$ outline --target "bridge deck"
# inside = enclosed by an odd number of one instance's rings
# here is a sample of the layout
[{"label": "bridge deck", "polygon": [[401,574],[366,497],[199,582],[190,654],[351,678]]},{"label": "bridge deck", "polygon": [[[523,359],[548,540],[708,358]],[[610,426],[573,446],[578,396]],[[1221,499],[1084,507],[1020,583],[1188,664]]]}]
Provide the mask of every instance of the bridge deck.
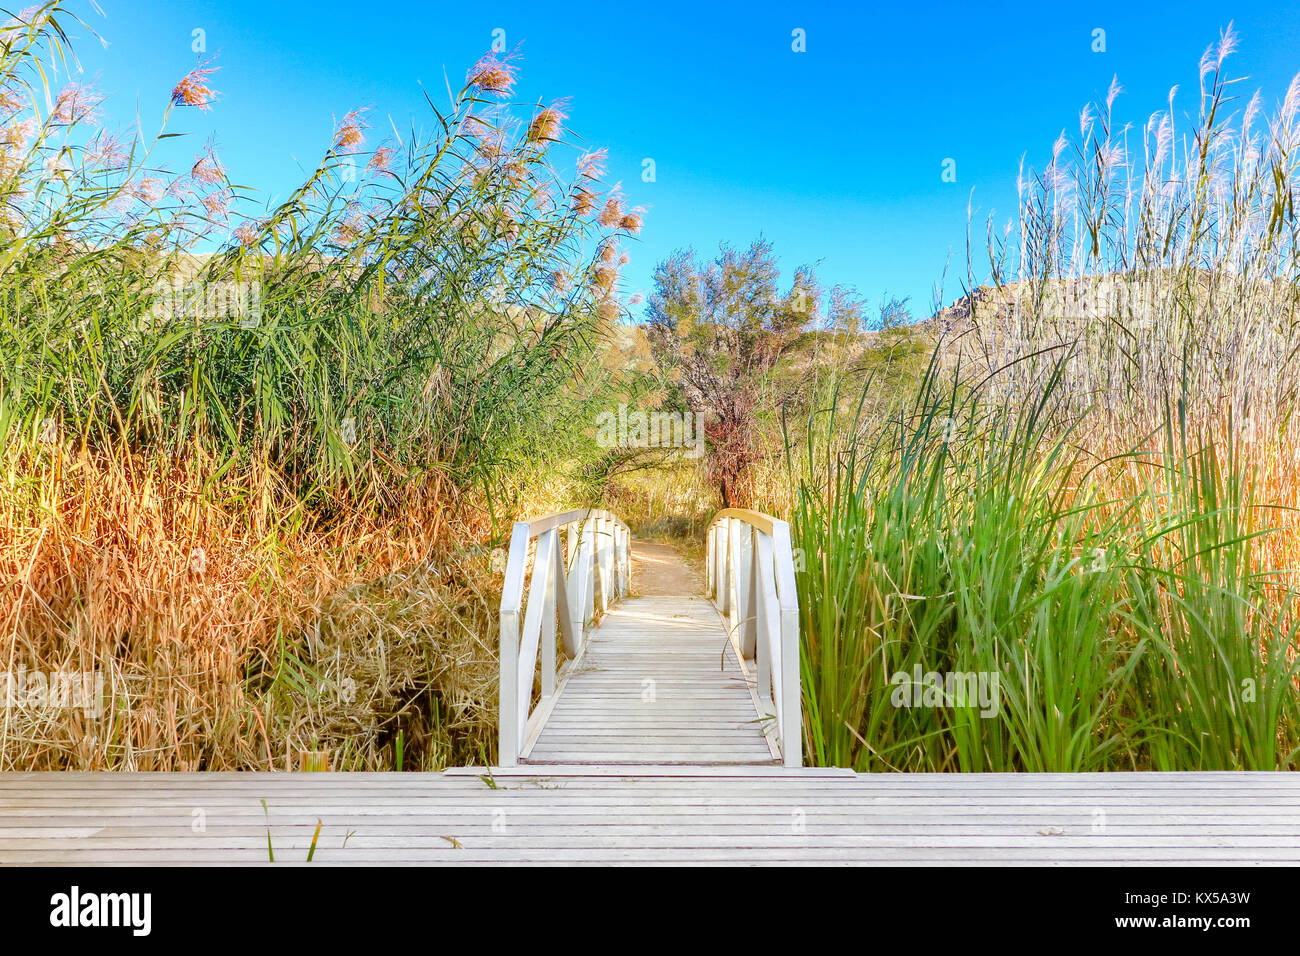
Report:
[{"label": "bridge deck", "polygon": [[705,864],[1131,864],[1210,863],[1251,865],[1300,863],[1300,775],[1279,773],[870,775],[773,767],[520,768],[488,777],[483,769],[432,774],[238,773],[152,774],[0,773],[0,864],[252,864],[268,862],[268,832],[276,863],[303,864],[318,821],[321,828],[314,864]]},{"label": "bridge deck", "polygon": [[764,735],[761,714],[720,618],[707,599],[700,597],[656,596],[631,599],[611,608],[589,639],[585,651],[563,686],[535,741],[523,756],[526,763],[600,764],[772,764],[778,753]]}]

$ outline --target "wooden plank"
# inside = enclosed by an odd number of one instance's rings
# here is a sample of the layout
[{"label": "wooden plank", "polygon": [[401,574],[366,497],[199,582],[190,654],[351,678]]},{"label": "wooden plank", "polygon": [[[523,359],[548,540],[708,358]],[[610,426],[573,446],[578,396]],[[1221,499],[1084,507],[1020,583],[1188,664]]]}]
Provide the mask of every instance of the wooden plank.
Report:
[{"label": "wooden plank", "polygon": [[[376,849],[317,847],[314,865],[361,865],[436,864],[440,866],[486,862],[490,864],[606,864],[639,865],[654,861],[676,865],[689,864],[723,865],[744,862],[783,866],[793,860],[845,865],[972,865],[1114,864],[1295,865],[1300,855],[1294,849],[1242,848],[1131,848],[1126,852],[1118,848],[1001,848],[913,847],[902,848],[804,847],[800,849],[757,847],[587,848],[557,847],[526,849],[463,848],[442,841],[444,847]],[[8,865],[63,864],[109,864],[121,866],[210,865],[220,862],[266,862],[266,846],[238,849],[202,849],[195,847],[176,849],[38,849],[25,853],[6,853],[4,860]],[[276,865],[283,864],[287,852],[305,853],[305,841],[299,845],[277,848]]]},{"label": "wooden plank", "polygon": [[[341,812],[318,814],[276,812],[269,825],[273,832],[294,828],[311,829],[318,823],[330,828],[344,827],[355,832],[426,832],[444,827],[471,831],[505,824],[532,833],[572,834],[576,832],[616,835],[704,832],[729,833],[740,830],[791,833],[793,810],[763,815],[756,814],[665,812],[620,815],[614,820],[588,810],[580,813],[540,814],[506,808],[504,813],[479,807],[455,812],[374,816]],[[850,816],[819,817],[808,817],[802,825],[827,834],[926,835],[938,838],[945,834],[985,835],[1014,834],[1044,836],[1042,830],[1054,827],[1064,835],[1082,836],[1095,835],[1088,819],[1078,817],[973,818],[959,821],[933,820],[922,827],[900,815],[893,818],[867,821]],[[1190,818],[1171,824],[1160,818],[1138,817],[1108,822],[1103,835],[1174,835],[1195,845],[1202,836],[1266,837],[1276,846],[1296,845],[1297,831],[1294,820],[1279,822],[1274,818],[1228,823],[1207,819]],[[60,823],[58,818],[34,819],[0,829],[0,835],[39,833],[71,841],[89,836],[121,836],[129,843],[134,837],[179,832],[194,840],[193,817],[177,815],[165,820],[118,817]],[[257,832],[264,836],[268,825],[260,815],[209,813],[205,819],[206,832]]]},{"label": "wooden plank", "polygon": [[[1016,865],[1182,864],[1293,865],[1300,863],[1300,780],[1291,774],[855,775],[841,771],[746,767],[717,770],[696,766],[639,768],[558,766],[553,776],[534,768],[492,769],[496,790],[479,778],[489,768],[462,768],[446,774],[0,774],[0,805],[0,864],[263,864],[268,824],[278,863],[302,862],[318,822],[323,827],[313,865],[675,864]],[[204,808],[205,831],[193,833],[193,808]]]},{"label": "wooden plank", "polygon": [[[573,828],[542,835],[507,823],[495,831],[489,826],[477,831],[452,828],[450,834],[416,833],[373,834],[353,831],[348,837],[348,850],[449,851],[449,837],[463,844],[463,848],[514,852],[599,851],[649,849],[776,849],[800,853],[820,849],[849,853],[855,849],[900,856],[897,850],[958,849],[973,851],[1007,850],[1051,856],[1066,850],[1096,854],[1218,852],[1239,856],[1248,850],[1264,858],[1287,860],[1300,859],[1300,849],[1280,845],[1270,836],[1172,836],[1095,834],[1061,835],[1046,838],[1031,831],[993,835],[948,833],[928,835],[833,834],[813,828],[794,834],[788,824],[784,832],[740,829],[732,833],[661,834],[642,831],[635,835],[580,832]],[[195,833],[168,836],[86,837],[76,840],[76,851],[196,850]],[[267,832],[250,828],[244,834],[205,832],[201,843],[204,850],[260,849],[265,852]],[[0,839],[0,861],[12,854],[44,849],[57,853],[67,841],[61,838]],[[284,831],[279,835],[286,841],[296,836],[302,846],[310,842],[313,832],[304,826],[291,833]],[[321,829],[325,845],[339,847],[333,839],[342,835]],[[276,831],[272,827],[271,836],[274,846]]]},{"label": "wooden plank", "polygon": [[210,807],[260,807],[259,800],[282,807],[396,810],[424,807],[430,811],[456,805],[476,805],[489,793],[503,803],[527,804],[548,812],[555,805],[537,797],[537,792],[563,793],[562,807],[583,807],[719,807],[744,798],[752,808],[807,806],[828,814],[840,811],[879,815],[907,811],[923,817],[928,814],[965,813],[995,816],[1022,813],[1090,813],[1096,809],[1112,813],[1159,813],[1172,816],[1220,813],[1232,817],[1297,813],[1295,801],[1276,796],[1261,799],[1189,796],[1176,799],[1171,795],[1120,797],[1100,793],[1036,800],[1001,798],[984,802],[949,800],[878,800],[871,797],[824,790],[769,792],[743,787],[724,790],[702,787],[689,791],[650,791],[630,784],[597,789],[542,784],[526,787],[506,786],[499,780],[495,789],[485,786],[481,791],[444,793],[438,790],[416,795],[388,795],[378,792],[319,794],[267,790],[239,793],[210,793],[199,790],[149,798],[106,794],[73,798],[37,795],[0,808],[0,824],[14,817],[144,810],[185,810],[197,799]]},{"label": "wooden plank", "polygon": [[[572,834],[612,827],[614,832],[652,833],[683,824],[728,830],[773,827],[787,833],[797,818],[804,828],[836,832],[938,835],[947,833],[990,834],[1012,832],[1043,836],[1043,830],[1064,835],[1096,835],[1086,814],[1009,817],[973,815],[968,818],[911,820],[900,812],[888,817],[863,819],[852,814],[800,814],[801,807],[776,808],[765,814],[734,815],[735,805],[710,814],[698,808],[652,809],[622,813],[595,808],[541,814],[533,808],[502,804],[433,812],[426,808],[407,808],[399,813],[362,813],[355,809],[276,809],[269,818],[271,829],[293,825],[308,827],[316,823],[362,832],[398,824],[418,830],[445,826],[466,828],[510,824]],[[1274,815],[1225,821],[1221,818],[1180,817],[1176,823],[1148,815],[1108,818],[1102,834],[1175,834],[1194,842],[1206,833],[1268,836],[1278,846],[1297,846],[1295,823]],[[198,817],[178,812],[170,816],[124,815],[83,818],[65,827],[55,818],[29,818],[13,822],[13,827],[62,827],[78,835],[90,828],[107,833],[134,827],[152,834],[160,829],[181,829],[193,838],[192,825]],[[210,832],[233,826],[265,830],[267,822],[261,814],[206,809],[203,819]]]},{"label": "wooden plank", "polygon": [[756,769],[719,776],[713,771],[663,767],[657,777],[654,768],[640,768],[634,773],[615,768],[574,766],[537,771],[526,767],[508,768],[464,767],[440,773],[366,773],[206,772],[198,774],[164,773],[0,773],[0,792],[60,793],[137,790],[147,794],[171,790],[184,793],[285,787],[311,794],[334,791],[357,792],[383,788],[410,794],[479,789],[479,776],[489,773],[512,779],[512,786],[530,783],[565,784],[588,790],[605,786],[623,787],[622,781],[602,781],[593,777],[610,776],[637,783],[638,788],[696,789],[695,776],[707,777],[709,791],[757,787],[763,791],[829,789],[886,799],[927,797],[943,801],[962,797],[978,802],[990,795],[1018,795],[1027,799],[1074,793],[1122,797],[1127,794],[1199,795],[1216,793],[1250,800],[1271,794],[1300,801],[1300,773],[1272,773],[915,774],[857,774],[842,768]]},{"label": "wooden plank", "polygon": [[769,764],[773,757],[748,680],[732,654],[724,653],[730,642],[712,606],[700,598],[653,598],[628,600],[610,610],[588,640],[583,667],[570,675],[527,752],[526,763],[647,764]]}]

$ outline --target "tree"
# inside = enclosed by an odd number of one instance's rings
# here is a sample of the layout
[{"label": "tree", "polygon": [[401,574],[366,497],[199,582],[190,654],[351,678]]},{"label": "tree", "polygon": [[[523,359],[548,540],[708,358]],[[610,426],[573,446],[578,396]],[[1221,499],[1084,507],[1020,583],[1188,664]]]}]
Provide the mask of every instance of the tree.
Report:
[{"label": "tree", "polygon": [[908,304],[910,297],[899,298],[893,297],[887,300],[882,300],[879,307],[879,315],[878,330],[886,331],[910,325],[915,322]]},{"label": "tree", "polygon": [[759,456],[758,421],[764,402],[774,404],[768,376],[780,360],[799,344],[817,315],[820,294],[813,270],[805,265],[796,270],[790,287],[782,296],[778,289],[780,272],[770,243],[759,238],[743,253],[723,243],[715,260],[702,266],[693,250],[679,250],[658,265],[647,310],[647,336],[656,362],[674,381],[691,411],[704,414],[707,444],[705,462],[711,482],[719,489],[724,507],[748,506],[753,500],[752,469]]}]

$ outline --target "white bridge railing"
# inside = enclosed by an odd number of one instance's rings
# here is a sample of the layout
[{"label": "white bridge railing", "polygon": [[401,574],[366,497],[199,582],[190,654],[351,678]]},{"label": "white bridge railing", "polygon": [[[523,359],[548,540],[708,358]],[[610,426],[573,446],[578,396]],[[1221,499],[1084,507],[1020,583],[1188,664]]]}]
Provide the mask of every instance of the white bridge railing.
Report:
[{"label": "white bridge railing", "polygon": [[727,624],[740,656],[756,667],[756,688],[763,713],[775,715],[775,734],[785,767],[799,767],[802,762],[802,738],[799,613],[789,524],[762,513],[745,509],[724,509],[715,516],[707,532],[708,591]]},{"label": "white bridge railing", "polygon": [[[513,766],[526,754],[554,702],[556,691],[556,620],[570,668],[581,656],[598,601],[601,611],[627,594],[630,584],[630,533],[627,525],[607,510],[579,509],[514,524],[506,567],[500,613],[499,766]],[[534,709],[533,695],[539,652],[541,657],[540,697]],[[527,606],[523,599],[527,580]]]}]

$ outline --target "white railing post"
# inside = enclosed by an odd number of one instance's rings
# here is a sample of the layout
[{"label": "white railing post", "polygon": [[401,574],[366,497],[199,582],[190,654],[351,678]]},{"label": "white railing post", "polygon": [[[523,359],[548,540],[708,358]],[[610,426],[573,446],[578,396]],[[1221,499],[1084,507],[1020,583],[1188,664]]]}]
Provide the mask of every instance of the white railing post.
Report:
[{"label": "white railing post", "polygon": [[[780,636],[779,623],[779,601],[775,582],[774,543],[770,537],[764,534],[759,537],[757,544],[759,555],[757,570],[760,578],[758,590],[761,595],[762,620],[761,624],[762,642],[768,645],[767,661],[770,671],[768,684],[764,686],[764,690],[770,687],[778,724],[778,734],[783,733],[785,728],[785,703],[784,658],[779,645]],[[782,737],[783,756],[785,743]]]},{"label": "white railing post", "polygon": [[572,657],[582,642],[585,631],[585,620],[582,611],[584,599],[582,591],[582,578],[580,573],[582,525],[580,521],[566,523],[566,545],[568,550],[566,579],[567,601],[574,641]]},{"label": "white railing post", "polygon": [[613,522],[602,517],[599,521],[600,532],[598,537],[601,574],[601,608],[602,614],[615,599],[616,587],[613,582]]},{"label": "white railing post", "polygon": [[729,631],[734,628],[735,604],[734,571],[734,558],[730,528],[730,522],[723,531],[724,538],[722,546],[723,573],[721,599],[722,612]]},{"label": "white railing post", "polygon": [[802,766],[802,717],[799,618],[798,600],[789,525],[783,521],[773,521],[774,569],[780,604],[780,647],[783,660],[781,670],[784,683],[781,694],[784,700],[781,734],[783,758],[786,767]]},{"label": "white railing post", "polygon": [[584,616],[584,631],[586,622],[593,620],[595,611],[595,586],[596,580],[595,555],[594,550],[595,546],[596,522],[594,518],[590,518],[583,524],[582,539],[582,573],[584,592],[583,612]]},{"label": "white railing post", "polygon": [[[768,604],[769,598],[766,588],[759,586],[772,571],[758,567],[758,560],[767,560],[771,551],[771,545],[760,543],[759,539],[764,533],[755,527],[753,534],[755,539],[754,554],[755,562],[754,575],[756,587],[754,588],[756,609],[754,615],[756,627],[766,633],[766,626],[771,610]],[[772,649],[770,641],[756,635],[755,646],[755,656],[758,693],[765,702],[775,706],[774,696],[772,688]]]},{"label": "white railing post", "polygon": [[758,609],[758,592],[760,580],[758,539],[761,533],[757,528],[747,527],[742,535],[742,541],[748,552],[745,564],[745,598],[743,604],[746,613],[740,629],[742,652],[747,659],[755,659],[757,651],[759,626],[757,617]]},{"label": "white railing post", "polygon": [[742,655],[747,659],[753,659],[756,630],[754,618],[755,604],[754,598],[756,584],[754,571],[753,538],[751,527],[738,520],[731,522],[728,536],[731,554],[731,564],[734,589],[734,605],[730,625],[738,630]]},{"label": "white railing post", "polygon": [[[563,643],[566,657],[571,660],[577,657],[581,646],[582,623],[575,621],[572,600],[572,577],[565,560],[564,549],[560,541],[558,526],[554,545],[555,553],[554,564],[556,571],[554,595],[561,636]],[[570,534],[570,526],[565,526],[566,536]]]},{"label": "white railing post", "polygon": [[706,533],[706,592],[712,595],[715,593],[715,554],[714,529],[711,524]]},{"label": "white railing post", "polygon": [[715,598],[724,617],[729,619],[730,613],[730,579],[731,571],[730,548],[729,519],[723,518],[718,526],[717,534],[720,539],[719,544],[719,570],[717,594]]},{"label": "white railing post", "polygon": [[[598,516],[594,519],[593,538],[593,598],[597,587],[600,592],[599,606],[602,612],[605,610],[607,602],[608,584],[605,574],[604,549],[604,520]],[[595,606],[593,599],[593,612]]]},{"label": "white railing post", "polygon": [[630,592],[630,530],[620,524],[616,524],[615,528],[617,545],[615,557],[619,584],[618,593],[620,598],[626,598]]},{"label": "white railing post", "polygon": [[528,523],[519,522],[513,528],[503,588],[499,627],[499,744],[498,763],[502,766],[516,766],[521,744],[517,718],[519,703],[517,694],[520,627],[519,615],[522,601],[524,573],[530,535]]},{"label": "white railing post", "polygon": [[630,555],[631,549],[631,533],[630,528],[623,526],[624,544],[624,562],[625,584],[625,596],[631,595],[631,559]]},{"label": "white railing post", "polygon": [[[562,591],[563,571],[558,528],[553,528],[538,538],[538,549],[545,547],[549,556],[546,579],[543,583],[544,591],[541,633],[541,694],[544,699],[554,695],[556,680],[556,650],[557,592]],[[542,537],[547,539],[543,545]]]}]

